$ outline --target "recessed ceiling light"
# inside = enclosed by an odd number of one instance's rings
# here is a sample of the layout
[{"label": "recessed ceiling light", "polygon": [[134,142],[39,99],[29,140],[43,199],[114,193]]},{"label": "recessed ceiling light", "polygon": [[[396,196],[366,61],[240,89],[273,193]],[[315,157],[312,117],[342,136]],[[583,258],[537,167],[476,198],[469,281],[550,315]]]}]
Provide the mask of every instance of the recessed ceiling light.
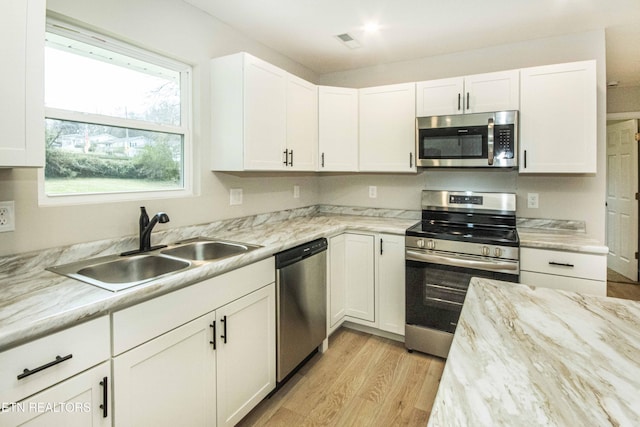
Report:
[{"label": "recessed ceiling light", "polygon": [[376,22],[368,22],[363,28],[363,30],[366,32],[376,32],[380,30],[380,25]]}]

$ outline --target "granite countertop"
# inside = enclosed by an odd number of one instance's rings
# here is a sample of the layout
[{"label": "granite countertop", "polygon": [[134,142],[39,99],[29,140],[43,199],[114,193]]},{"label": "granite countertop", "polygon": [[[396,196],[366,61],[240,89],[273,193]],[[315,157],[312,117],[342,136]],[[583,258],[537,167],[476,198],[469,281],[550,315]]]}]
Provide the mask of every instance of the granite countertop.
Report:
[{"label": "granite countertop", "polygon": [[167,244],[199,236],[237,241],[262,246],[258,249],[238,256],[227,258],[118,292],[112,292],[44,270],[47,267],[122,252],[137,247],[137,236],[75,245],[0,258],[0,351],[94,318],[267,258],[280,251],[317,238],[337,235],[347,230],[396,234],[402,234],[419,219],[419,212],[316,206],[272,213],[156,232],[152,237],[153,244]]},{"label": "granite countertop", "polygon": [[537,219],[518,218],[517,227],[521,247],[558,250],[576,252],[604,255],[608,254],[608,247],[589,235],[586,231],[585,223],[581,221]]},{"label": "granite countertop", "polygon": [[640,425],[640,357],[640,302],[585,295],[545,288],[474,278],[471,283],[453,341],[428,425],[432,427],[443,426],[635,426]]}]

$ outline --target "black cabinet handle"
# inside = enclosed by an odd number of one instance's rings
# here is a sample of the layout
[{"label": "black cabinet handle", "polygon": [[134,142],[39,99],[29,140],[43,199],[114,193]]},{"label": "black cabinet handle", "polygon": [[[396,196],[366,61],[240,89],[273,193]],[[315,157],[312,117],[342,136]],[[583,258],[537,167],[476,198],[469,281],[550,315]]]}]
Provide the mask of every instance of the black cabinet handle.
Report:
[{"label": "black cabinet handle", "polygon": [[293,167],[293,150],[290,150],[290,155],[289,166]]},{"label": "black cabinet handle", "polygon": [[103,412],[103,418],[107,418],[108,414],[108,377],[104,377],[100,384],[103,388],[103,402],[100,406]]},{"label": "black cabinet handle", "polygon": [[223,316],[223,318],[219,320],[223,323],[223,335],[221,335],[222,340],[223,338],[223,343],[227,344],[227,316]]},{"label": "black cabinet handle", "polygon": [[461,93],[458,93],[458,111],[462,110],[461,109]]},{"label": "black cabinet handle", "polygon": [[413,166],[413,154],[411,151],[409,154],[410,163],[409,161],[409,168],[412,168]]},{"label": "black cabinet handle", "polygon": [[573,264],[565,263],[559,263],[557,262],[551,261],[550,260],[549,265],[556,266],[568,267],[573,268],[574,266]]},{"label": "black cabinet handle", "polygon": [[72,354],[62,357],[57,355],[55,360],[44,365],[38,367],[31,370],[27,368],[24,369],[23,373],[18,375],[16,379],[20,380],[38,372],[39,372],[56,365],[72,358]]},{"label": "black cabinet handle", "polygon": [[470,106],[470,102],[469,93],[468,91],[466,94],[466,110],[469,110]]},{"label": "black cabinet handle", "polygon": [[284,163],[283,161],[285,168],[288,164],[288,150],[284,150],[286,151],[283,151],[284,157],[285,155],[284,159]]},{"label": "black cabinet handle", "polygon": [[216,322],[214,321],[213,323],[209,325],[213,330],[212,339],[213,340],[209,343],[213,345],[213,349],[216,350]]},{"label": "black cabinet handle", "polygon": [[524,167],[526,170],[527,166],[527,150],[524,150]]},{"label": "black cabinet handle", "polygon": [[383,253],[383,240],[384,239],[380,238],[380,255],[384,254]]},{"label": "black cabinet handle", "polygon": [[321,155],[321,167],[325,168],[325,154],[324,151]]}]

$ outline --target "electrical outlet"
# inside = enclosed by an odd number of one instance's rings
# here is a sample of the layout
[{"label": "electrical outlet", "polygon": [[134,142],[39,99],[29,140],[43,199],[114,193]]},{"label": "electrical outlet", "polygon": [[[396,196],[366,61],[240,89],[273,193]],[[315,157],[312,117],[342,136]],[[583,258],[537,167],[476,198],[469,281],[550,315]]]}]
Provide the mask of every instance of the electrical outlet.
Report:
[{"label": "electrical outlet", "polygon": [[530,208],[538,208],[539,206],[539,194],[537,193],[527,193],[527,207]]},{"label": "electrical outlet", "polygon": [[377,186],[369,186],[369,198],[377,198]]},{"label": "electrical outlet", "polygon": [[293,188],[293,198],[300,198],[300,186],[298,185],[294,185]]},{"label": "electrical outlet", "polygon": [[0,232],[6,232],[15,230],[15,206],[14,201],[4,201],[0,203]]},{"label": "electrical outlet", "polygon": [[242,188],[237,188],[239,189],[230,189],[230,205],[242,205],[243,201],[243,192]]}]

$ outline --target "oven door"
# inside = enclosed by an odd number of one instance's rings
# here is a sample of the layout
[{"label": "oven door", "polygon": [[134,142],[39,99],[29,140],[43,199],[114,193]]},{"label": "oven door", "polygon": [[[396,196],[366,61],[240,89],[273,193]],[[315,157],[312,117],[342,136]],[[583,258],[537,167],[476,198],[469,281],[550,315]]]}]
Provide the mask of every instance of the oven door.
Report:
[{"label": "oven door", "polygon": [[418,166],[429,167],[442,166],[449,167],[464,166],[477,163],[478,166],[486,166],[488,162],[488,128],[486,124],[481,126],[470,126],[423,129],[418,129]]},{"label": "oven door", "polygon": [[493,271],[421,261],[406,260],[406,324],[430,328],[454,334],[471,277],[481,277],[518,283],[519,277],[517,269],[510,273]]}]

